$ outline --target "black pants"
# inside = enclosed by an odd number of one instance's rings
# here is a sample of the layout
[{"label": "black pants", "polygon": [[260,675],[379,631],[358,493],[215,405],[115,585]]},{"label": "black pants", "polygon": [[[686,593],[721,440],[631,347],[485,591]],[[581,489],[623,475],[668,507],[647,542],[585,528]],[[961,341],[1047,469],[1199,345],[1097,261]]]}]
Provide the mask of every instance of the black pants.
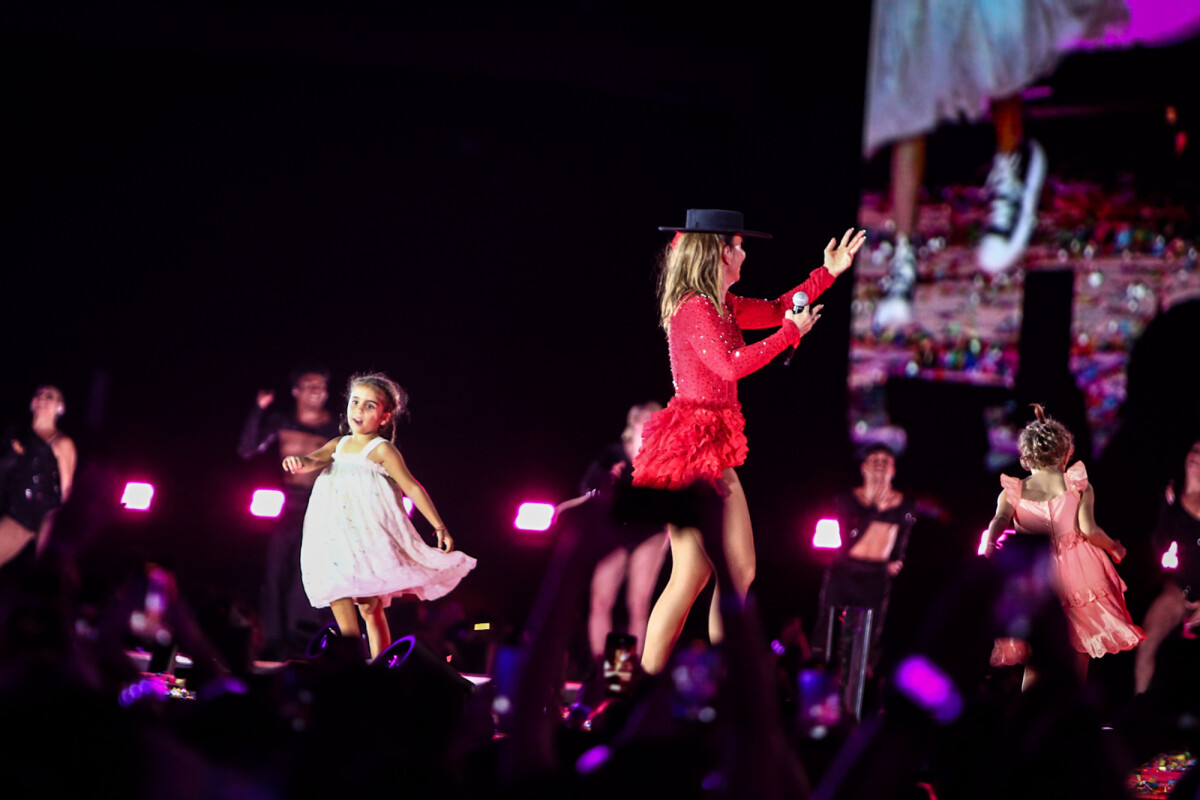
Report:
[{"label": "black pants", "polygon": [[265,576],[260,603],[265,642],[265,657],[286,659],[303,657],[310,638],[325,622],[328,614],[311,606],[303,587],[300,568],[300,552],[304,520],[309,494],[307,490],[303,492],[288,491],[284,509],[268,542]]},{"label": "black pants", "polygon": [[880,643],[886,614],[891,583],[887,562],[866,561],[839,555],[826,571],[821,591],[816,629],[813,638],[817,654],[828,662],[845,650],[851,627],[843,624],[838,643],[827,649],[826,641],[830,638],[830,629],[835,623],[835,618],[843,608],[858,614],[867,609],[873,610],[868,663],[873,670],[878,664],[881,651]]}]

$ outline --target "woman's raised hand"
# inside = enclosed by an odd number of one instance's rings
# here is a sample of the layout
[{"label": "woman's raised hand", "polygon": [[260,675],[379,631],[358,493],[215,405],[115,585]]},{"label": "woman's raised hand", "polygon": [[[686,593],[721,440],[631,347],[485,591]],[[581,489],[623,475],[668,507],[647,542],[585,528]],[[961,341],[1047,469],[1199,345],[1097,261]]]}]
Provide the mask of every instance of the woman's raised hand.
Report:
[{"label": "woman's raised hand", "polygon": [[809,306],[804,307],[800,313],[796,313],[790,309],[785,312],[785,318],[795,324],[802,336],[812,329],[816,322],[820,317],[823,305]]},{"label": "woman's raised hand", "polygon": [[844,234],[839,245],[835,238],[831,238],[824,251],[824,267],[835,276],[839,275],[851,266],[855,255],[865,242],[866,236],[866,230],[859,230],[856,234],[851,227]]},{"label": "woman's raised hand", "polygon": [[293,456],[289,456],[283,460],[282,465],[284,471],[295,474],[303,471],[304,467],[304,462],[301,457]]}]

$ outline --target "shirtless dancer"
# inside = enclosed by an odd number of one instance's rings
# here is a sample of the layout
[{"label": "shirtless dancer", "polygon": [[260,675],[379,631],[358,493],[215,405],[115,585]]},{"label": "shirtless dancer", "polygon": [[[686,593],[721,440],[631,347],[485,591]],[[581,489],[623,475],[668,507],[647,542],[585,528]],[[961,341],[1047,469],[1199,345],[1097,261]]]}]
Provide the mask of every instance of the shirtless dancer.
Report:
[{"label": "shirtless dancer", "polygon": [[[300,578],[299,556],[304,518],[311,489],[318,472],[283,475],[287,499],[268,546],[265,577],[260,604],[265,638],[265,656],[279,658],[299,657],[305,653],[308,640],[322,624],[322,619],[306,598]],[[238,448],[239,455],[246,461],[264,452],[278,441],[278,459],[304,455],[319,448],[339,433],[338,419],[326,409],[328,372],[317,368],[301,368],[291,374],[292,394],[295,399],[295,413],[266,412],[274,400],[274,391],[264,390],[258,393],[255,405],[245,423]]]},{"label": "shirtless dancer", "polygon": [[[826,573],[822,589],[815,642],[823,650],[827,639],[826,625],[831,624],[829,609],[836,610],[846,606],[874,610],[868,664],[873,668],[878,663],[880,638],[892,580],[901,570],[911,528],[915,519],[912,502],[891,486],[895,473],[895,458],[891,450],[882,444],[867,448],[861,466],[863,485],[837,498],[837,512],[843,543]],[[831,654],[824,653],[827,660]]]}]

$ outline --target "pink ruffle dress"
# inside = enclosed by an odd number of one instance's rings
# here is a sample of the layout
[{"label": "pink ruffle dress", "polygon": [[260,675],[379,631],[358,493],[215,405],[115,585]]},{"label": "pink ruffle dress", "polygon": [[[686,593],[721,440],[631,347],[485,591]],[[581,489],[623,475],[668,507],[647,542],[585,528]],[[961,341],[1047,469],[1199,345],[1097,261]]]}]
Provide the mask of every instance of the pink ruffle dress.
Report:
[{"label": "pink ruffle dress", "polygon": [[[1145,637],[1144,631],[1133,623],[1124,600],[1126,585],[1117,572],[1107,553],[1087,540],[1077,527],[1077,509],[1089,482],[1083,462],[1077,462],[1064,473],[1068,489],[1049,501],[1033,501],[1022,498],[1023,483],[1020,479],[1004,475],[999,478],[1009,504],[1015,509],[1014,522],[1018,532],[1049,535],[1053,548],[1052,567],[1055,587],[1067,619],[1070,642],[1074,649],[1093,658],[1135,648]],[[1004,639],[997,641],[990,662],[997,667],[1025,662],[1028,648],[1020,640]]]}]

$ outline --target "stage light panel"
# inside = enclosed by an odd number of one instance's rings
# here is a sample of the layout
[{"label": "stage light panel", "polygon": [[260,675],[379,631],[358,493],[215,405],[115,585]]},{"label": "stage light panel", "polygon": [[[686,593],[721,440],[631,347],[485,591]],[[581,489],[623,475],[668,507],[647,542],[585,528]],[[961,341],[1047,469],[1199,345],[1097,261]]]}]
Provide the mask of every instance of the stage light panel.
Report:
[{"label": "stage light panel", "polygon": [[539,532],[548,530],[553,520],[555,508],[553,504],[538,502],[524,502],[519,506],[517,515],[513,523],[515,529],[524,531]]},{"label": "stage light panel", "polygon": [[120,502],[123,507],[129,510],[147,511],[151,506],[155,489],[152,484],[144,482],[131,482],[126,483]]},{"label": "stage light panel", "polygon": [[274,489],[255,489],[252,495],[249,511],[255,517],[276,518],[280,516],[285,502],[285,496],[282,491]]},{"label": "stage light panel", "polygon": [[813,539],[813,547],[819,549],[836,549],[841,547],[840,526],[837,519],[823,518],[818,521],[815,528]]},{"label": "stage light panel", "polygon": [[1161,560],[1161,564],[1164,569],[1177,569],[1179,564],[1178,559],[1178,542],[1172,541],[1168,549],[1164,553]]}]

